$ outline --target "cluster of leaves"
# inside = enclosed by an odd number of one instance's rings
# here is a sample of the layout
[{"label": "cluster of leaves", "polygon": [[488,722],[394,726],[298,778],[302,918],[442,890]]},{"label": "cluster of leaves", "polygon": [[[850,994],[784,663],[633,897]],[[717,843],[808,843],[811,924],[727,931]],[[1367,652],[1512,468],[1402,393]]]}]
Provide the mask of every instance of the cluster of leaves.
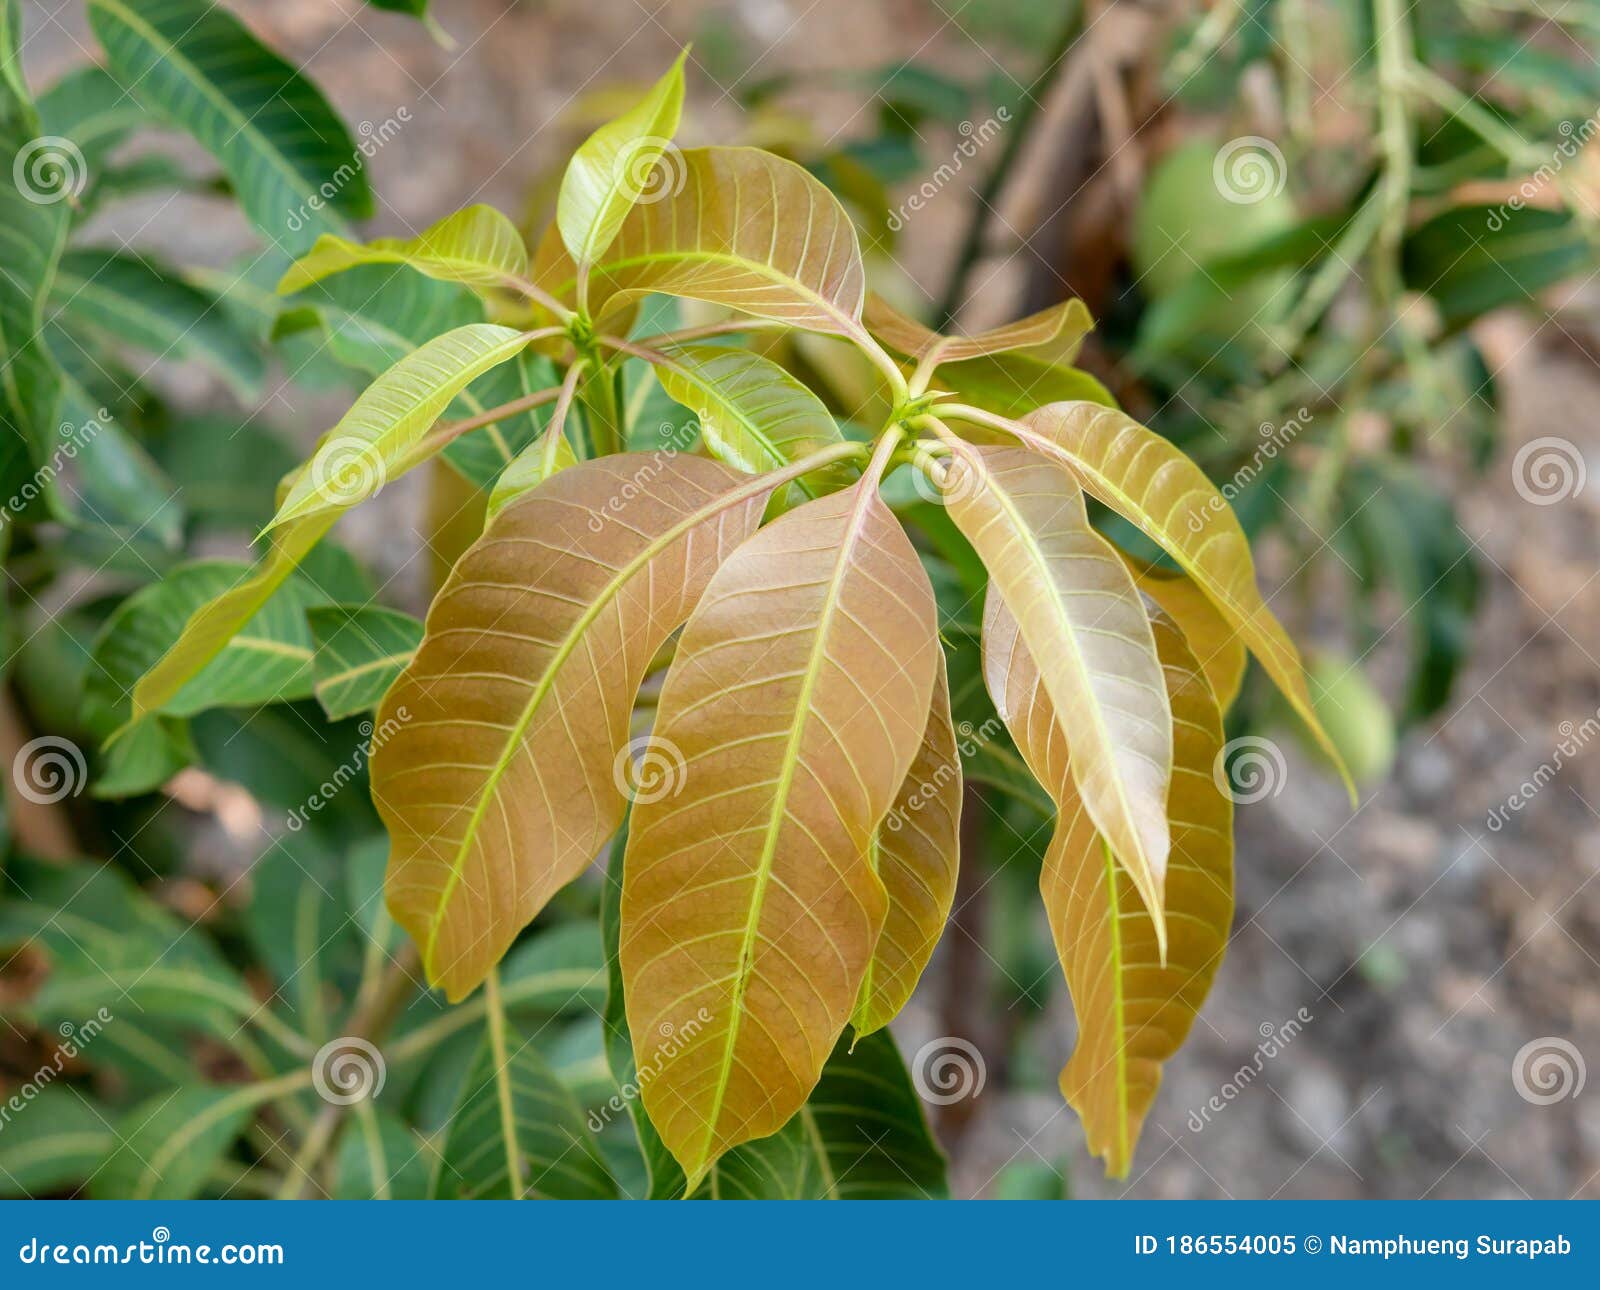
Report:
[{"label": "cluster of leaves", "polygon": [[[1273,530],[1315,574],[1301,580],[1309,598],[1347,628],[1351,655],[1362,656],[1386,637],[1410,642],[1406,683],[1390,703],[1401,726],[1439,711],[1467,654],[1480,585],[1472,544],[1457,523],[1448,482],[1487,464],[1495,448],[1496,385],[1468,327],[1491,310],[1537,303],[1546,289],[1593,271],[1595,239],[1590,148],[1596,91],[1593,18],[1518,1],[1491,5],[1359,0],[1312,7],[1271,1],[1217,8],[1180,28],[1149,80],[1183,139],[1148,174],[1129,248],[1134,287],[1106,330],[1129,383],[1115,386],[1127,402],[1151,409],[1151,425],[1192,451],[1214,477],[1235,479],[1237,507],[1252,537]],[[1347,688],[1326,707],[1359,706],[1368,725],[1381,718]],[[1354,664],[1327,659],[1326,675],[1358,680]],[[1237,91],[1243,77],[1264,91],[1248,105]]]},{"label": "cluster of leaves", "polygon": [[[1203,472],[1072,364],[1090,321],[1076,300],[977,336],[939,335],[869,294],[855,227],[833,193],[801,165],[752,148],[677,148],[684,61],[575,153],[534,250],[502,214],[471,206],[412,238],[359,242],[345,224],[370,202],[348,135],[312,85],[201,0],[91,0],[108,99],[132,112],[132,95],[207,146],[251,222],[295,260],[264,254],[234,284],[275,282],[278,294],[204,296],[203,277],[173,274],[193,312],[165,334],[186,344],[206,320],[231,329],[197,359],[280,351],[369,373],[373,380],[271,498],[259,561],[175,564],[191,514],[141,567],[162,574],[106,612],[73,680],[83,706],[64,726],[103,740],[95,792],[132,804],[196,760],[296,821],[252,875],[257,894],[244,927],[222,913],[186,930],[116,875],[14,860],[0,939],[46,965],[24,1014],[39,1029],[102,1006],[115,1018],[85,1051],[133,1101],[109,1143],[89,1126],[116,1122],[74,1091],[80,1110],[18,1118],[0,1141],[43,1165],[27,1191],[92,1175],[103,1194],[191,1195],[236,1185],[296,1195],[312,1178],[345,1195],[941,1195],[944,1169],[887,1026],[927,966],[954,901],[964,782],[974,779],[1054,820],[1041,889],[1081,1034],[1061,1087],[1111,1171],[1125,1174],[1164,1062],[1180,1045],[1220,963],[1232,912],[1231,805],[1219,776],[1223,720],[1251,651],[1326,750],[1295,648],[1261,599],[1241,525]],[[420,623],[375,603],[364,573],[325,540],[336,522],[402,474],[438,459],[481,494],[485,520]],[[7,279],[8,410],[24,473],[48,467],[68,364],[50,338],[74,207],[16,195],[15,230],[30,237],[39,272]],[[52,524],[125,552],[162,511],[136,498],[112,530],[62,503],[51,471],[43,510],[16,527],[28,539]],[[381,1114],[362,1103],[347,1131],[321,1058],[351,1039],[390,1079]],[[870,390],[846,407],[796,375],[841,351],[870,374]],[[22,85],[8,8],[6,82],[18,155],[43,126]],[[305,722],[315,699],[333,724],[309,765],[261,733]],[[1162,550],[1159,564],[1123,552],[1089,522],[1092,499]],[[585,1004],[604,1018],[572,1023],[566,1070],[526,1041]],[[241,979],[218,948],[248,937],[266,980]],[[129,312],[177,299],[145,281],[126,287]],[[203,1078],[170,1054],[196,1039],[210,1060]],[[611,844],[599,908],[582,876]],[[76,295],[119,280],[100,265],[79,273]],[[447,1000],[411,989],[412,953]],[[204,497],[208,480],[184,481],[161,499]],[[644,727],[643,760],[663,782],[629,778]],[[230,477],[241,488],[264,473],[256,456]]]}]

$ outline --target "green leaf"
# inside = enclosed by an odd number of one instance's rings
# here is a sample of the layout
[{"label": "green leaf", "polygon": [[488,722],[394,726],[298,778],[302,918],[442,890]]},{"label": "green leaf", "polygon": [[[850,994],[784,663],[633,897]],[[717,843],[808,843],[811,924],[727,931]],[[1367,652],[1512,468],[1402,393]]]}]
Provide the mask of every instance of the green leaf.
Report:
[{"label": "green leaf", "polygon": [[305,468],[290,487],[270,527],[279,528],[293,521],[325,516],[332,518],[378,492],[388,479],[417,464],[411,450],[454,399],[478,376],[515,355],[527,343],[523,331],[491,324],[471,324],[431,340],[397,362],[364,391],[350,410],[326,436]]},{"label": "green leaf", "polygon": [[[689,51],[685,47],[671,68],[640,101],[617,119],[599,128],[578,148],[568,163],[558,195],[556,221],[566,248],[580,267],[595,263],[611,245],[634,203],[660,195],[652,175],[678,126],[684,94],[683,65]],[[668,168],[664,181],[671,185],[674,176]]]},{"label": "green leaf", "polygon": [[311,608],[307,615],[316,650],[313,662],[314,686],[317,699],[332,720],[346,717],[375,708],[389,687],[414,654],[423,634],[423,624],[408,614],[377,607],[352,605],[330,605]]},{"label": "green leaf", "polygon": [[265,364],[253,340],[239,329],[214,297],[182,280],[177,273],[146,256],[101,248],[72,249],[61,258],[51,298],[63,315],[114,339],[162,359],[189,358],[201,361],[218,374],[241,401],[250,402],[257,398]]},{"label": "green leaf", "polygon": [[130,1110],[117,1125],[118,1146],[88,1185],[94,1199],[190,1199],[200,1194],[210,1174],[248,1124],[253,1108],[263,1099],[254,1087],[228,1089],[209,1086],[192,1086],[161,1093]]},{"label": "green leaf", "polygon": [[577,464],[577,458],[563,433],[556,433],[553,427],[523,448],[503,470],[494,484],[487,504],[487,518],[491,519],[508,505],[529,492],[561,470]]},{"label": "green leaf", "polygon": [[253,417],[203,414],[179,420],[151,447],[157,461],[178,491],[192,523],[201,530],[254,535],[267,523],[275,509],[275,484],[298,464],[298,454],[275,432]]},{"label": "green leaf", "polygon": [[89,1178],[117,1144],[108,1114],[74,1087],[43,1087],[14,1113],[9,1111],[0,1136],[0,1197],[32,1199],[74,1186]]},{"label": "green leaf", "polygon": [[[434,1194],[450,1198],[520,1198],[532,1194],[554,1199],[606,1199],[616,1196],[615,1185],[606,1169],[581,1107],[529,1042],[513,1031],[508,1038],[508,1066],[498,1073],[490,1045],[486,1039],[470,1071],[447,1134]],[[523,1189],[515,1192],[508,1179],[507,1152],[496,1075],[510,1080],[512,1147],[520,1161]]]},{"label": "green leaf", "polygon": [[982,408],[1003,416],[1019,418],[1046,404],[1063,401],[1083,401],[1115,409],[1117,401],[1097,378],[1080,369],[1022,351],[980,356],[940,368],[933,380],[932,388],[950,391]]},{"label": "green leaf", "polygon": [[526,275],[528,255],[520,233],[512,222],[495,208],[481,204],[468,207],[437,222],[413,239],[382,238],[363,244],[332,234],[321,235],[311,251],[293,264],[277,284],[279,294],[292,294],[323,278],[362,264],[403,264],[427,276],[480,288],[505,288]]},{"label": "green leaf", "polygon": [[[665,393],[700,417],[702,438],[713,456],[750,474],[783,467],[823,447],[843,441],[838,426],[818,396],[773,361],[748,350],[708,345],[683,345],[663,351],[669,361],[656,369]],[[796,487],[812,498],[849,483],[849,472],[841,467],[797,481]]]},{"label": "green leaf", "polygon": [[106,52],[109,69],[123,86],[160,119],[191,134],[224,168],[248,217],[268,240],[293,252],[309,244],[319,232],[339,230],[342,220],[370,216],[374,206],[361,152],[320,91],[287,62],[259,42],[233,14],[204,0],[89,0],[89,22]]},{"label": "green leaf", "polygon": [[355,1121],[346,1127],[336,1159],[334,1194],[336,1199],[369,1200],[426,1200],[431,1177],[436,1166],[435,1157],[428,1144],[396,1117],[386,1112],[373,1110],[368,1102],[357,1103]]},{"label": "green leaf", "polygon": [[1538,292],[1571,276],[1593,273],[1595,250],[1579,221],[1566,211],[1472,207],[1448,208],[1407,235],[1403,250],[1403,268],[1407,285],[1434,298],[1447,328],[1455,330],[1494,308],[1510,305],[1533,305]]}]

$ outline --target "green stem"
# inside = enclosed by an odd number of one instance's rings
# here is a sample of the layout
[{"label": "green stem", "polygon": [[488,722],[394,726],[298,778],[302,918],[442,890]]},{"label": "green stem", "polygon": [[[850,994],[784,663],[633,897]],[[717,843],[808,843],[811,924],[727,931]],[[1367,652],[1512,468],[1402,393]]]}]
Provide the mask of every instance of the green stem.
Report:
[{"label": "green stem", "polygon": [[509,1196],[513,1199],[524,1199],[525,1191],[521,1155],[518,1149],[507,1048],[505,1014],[497,966],[490,969],[484,983],[492,1057],[495,1067],[495,1079],[506,1158]]}]

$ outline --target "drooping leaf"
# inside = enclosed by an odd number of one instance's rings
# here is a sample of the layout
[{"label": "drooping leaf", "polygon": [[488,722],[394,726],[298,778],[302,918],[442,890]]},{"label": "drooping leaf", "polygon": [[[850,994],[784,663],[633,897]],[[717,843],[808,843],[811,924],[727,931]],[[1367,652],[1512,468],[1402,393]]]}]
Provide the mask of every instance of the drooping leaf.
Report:
[{"label": "drooping leaf", "polygon": [[870,858],[873,835],[910,768],[927,722],[937,651],[935,606],[925,572],[870,476],[851,488],[803,505],[760,531],[721,566],[684,630],[660,703],[652,745],[675,769],[668,790],[641,794],[633,808],[622,909],[621,948],[629,1027],[637,1041],[706,1011],[711,1019],[657,1066],[642,1095],[651,1119],[686,1173],[691,1194],[724,1151],[779,1130],[806,1100],[853,1008],[882,925],[887,900]]},{"label": "drooping leaf", "polygon": [[414,654],[422,636],[422,624],[409,615],[375,606],[325,605],[311,608],[306,614],[316,650],[312,663],[315,695],[329,717],[336,720],[374,708]]},{"label": "drooping leaf", "polygon": [[505,467],[495,482],[487,504],[487,515],[491,519],[513,502],[524,496],[559,471],[577,464],[577,458],[561,426],[550,425],[541,436],[523,448]]},{"label": "drooping leaf", "polygon": [[959,854],[959,823],[962,795],[961,761],[951,716],[945,665],[941,655],[935,670],[935,683],[927,723],[918,752],[887,816],[878,829],[873,851],[874,867],[888,894],[886,919],[851,1019],[856,1035],[867,1036],[887,1025],[905,1006],[942,933],[954,900]]},{"label": "drooping leaf", "polygon": [[1232,918],[1232,803],[1215,781],[1215,766],[1224,738],[1216,699],[1176,626],[1163,616],[1152,623],[1175,721],[1174,771],[1169,806],[1173,842],[1165,887],[1169,934],[1164,964],[1152,922],[1131,880],[1084,810],[1067,764],[1070,729],[1063,728],[1015,620],[997,597],[990,596],[985,623],[985,669],[998,705],[1034,771],[1060,803],[1057,823],[1041,873],[1041,889],[1078,1020],[1079,1041],[1061,1077],[1062,1092],[1084,1123],[1091,1151],[1103,1157],[1111,1177],[1126,1177],[1141,1126],[1158,1090],[1162,1063],[1176,1052],[1193,1023],[1223,957]]},{"label": "drooping leaf", "polygon": [[1169,843],[1165,812],[1172,762],[1172,719],[1146,611],[1125,567],[1109,543],[1089,526],[1081,488],[1061,465],[1021,449],[962,445],[950,464],[945,495],[950,513],[989,569],[992,584],[1016,619],[1034,657],[1043,660],[1043,682],[1072,739],[1072,776],[1091,816],[1129,869],[1161,936],[1162,885]]},{"label": "drooping leaf", "polygon": [[[777,364],[748,350],[706,345],[682,345],[663,351],[670,361],[655,368],[667,396],[693,411],[700,420],[701,436],[713,456],[751,474],[787,465],[822,447],[843,441],[838,426],[818,397]],[[797,483],[796,487],[813,498],[827,491],[825,476]],[[836,469],[831,482],[837,487],[847,477]]]},{"label": "drooping leaf", "polygon": [[318,89],[284,60],[260,43],[235,16],[206,0],[90,0],[88,17],[119,83],[157,117],[190,133],[224,168],[250,221],[270,240],[293,252],[309,244],[319,232],[339,230],[343,218],[363,218],[373,213],[363,154]]},{"label": "drooping leaf", "polygon": [[659,185],[677,182],[671,158],[663,166],[665,175],[651,176],[678,126],[684,94],[683,65],[689,50],[684,49],[666,74],[626,113],[596,130],[574,153],[565,171],[557,199],[556,223],[568,252],[579,266],[593,264],[607,251],[636,201],[657,199]]},{"label": "drooping leaf", "polygon": [[0,1137],[0,1197],[35,1199],[80,1184],[93,1174],[115,1147],[114,1112],[100,1106],[78,1088],[48,1086],[37,1090],[8,1120]]},{"label": "drooping leaf", "polygon": [[415,238],[381,238],[363,244],[332,234],[320,235],[311,251],[293,263],[276,286],[280,294],[292,294],[328,276],[363,264],[402,264],[433,278],[481,288],[504,288],[525,275],[528,261],[527,250],[515,225],[497,209],[480,203],[441,219]]},{"label": "drooping leaf", "polygon": [[373,796],[391,837],[388,905],[421,947],[428,978],[457,1000],[478,983],[517,933],[553,894],[591,861],[622,816],[627,767],[622,765],[633,698],[651,658],[691,609],[719,562],[754,529],[770,484],[697,457],[653,458],[624,454],[570,466],[500,513],[457,566],[430,610],[423,644],[386,699],[381,713],[400,727],[373,756]]},{"label": "drooping leaf", "polygon": [[1248,659],[1243,641],[1212,603],[1187,575],[1139,559],[1119,550],[1137,587],[1160,607],[1178,626],[1224,713],[1230,708],[1240,689]]},{"label": "drooping leaf", "polygon": [[57,271],[51,300],[65,315],[116,340],[164,359],[195,358],[213,369],[242,401],[254,400],[265,370],[261,354],[249,336],[240,330],[218,301],[145,255],[100,248],[80,248],[65,253]]},{"label": "drooping leaf", "polygon": [[1045,406],[1022,420],[1025,444],[1065,464],[1089,492],[1136,525],[1172,557],[1232,625],[1350,784],[1337,752],[1314,715],[1298,651],[1258,591],[1248,541],[1227,501],[1198,467],[1168,441],[1119,412],[1078,402]]},{"label": "drooping leaf", "polygon": [[[674,157],[683,177],[672,197],[635,206],[605,256],[595,266],[591,280],[591,303],[595,314],[614,313],[644,294],[656,292],[706,301],[800,327],[847,336],[865,335],[860,319],[865,279],[856,234],[848,215],[829,191],[800,166],[757,149],[713,147],[682,151]],[[576,272],[569,260],[545,267],[544,278],[569,291]]]},{"label": "drooping leaf", "polygon": [[378,492],[388,479],[415,465],[412,454],[421,438],[462,390],[490,368],[506,361],[526,345],[524,332],[491,324],[471,324],[431,340],[397,362],[366,389],[338,424],[326,435],[305,469],[289,488],[271,525],[275,527],[316,516],[336,515]]},{"label": "drooping leaf", "polygon": [[[530,1195],[559,1199],[610,1199],[617,1193],[580,1106],[551,1070],[533,1045],[513,1030],[507,1036],[507,1065],[503,1071],[495,1061],[492,1046],[486,1039],[468,1075],[449,1127],[436,1180],[436,1197],[517,1199]],[[497,1081],[504,1078],[510,1084],[512,1142],[508,1146]],[[508,1150],[518,1157],[521,1189],[511,1184]]]},{"label": "drooping leaf", "polygon": [[1085,336],[1093,329],[1093,319],[1083,302],[1075,298],[1047,308],[1025,318],[971,335],[943,336],[897,310],[873,293],[867,297],[864,319],[871,331],[894,349],[912,359],[930,366],[1017,351],[1027,351],[1036,361],[1067,366],[1072,363]]}]

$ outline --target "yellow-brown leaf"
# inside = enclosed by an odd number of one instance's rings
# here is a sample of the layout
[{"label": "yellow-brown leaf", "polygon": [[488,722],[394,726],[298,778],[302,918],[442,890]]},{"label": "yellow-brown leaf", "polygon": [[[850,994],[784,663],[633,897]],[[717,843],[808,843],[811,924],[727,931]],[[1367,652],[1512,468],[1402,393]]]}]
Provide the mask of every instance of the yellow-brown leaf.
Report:
[{"label": "yellow-brown leaf", "polygon": [[1104,1159],[1111,1176],[1126,1177],[1143,1122],[1159,1088],[1162,1064],[1180,1048],[1212,983],[1226,947],[1232,916],[1232,806],[1212,776],[1224,739],[1217,703],[1175,624],[1161,615],[1153,623],[1175,722],[1174,772],[1169,807],[1172,841],[1166,888],[1169,939],[1163,964],[1149,914],[1142,907],[1130,876],[1092,825],[1068,773],[1065,735],[1016,624],[993,593],[984,618],[984,667],[991,691],[1027,762],[1059,803],[1058,821],[1041,870],[1041,890],[1078,1021],[1078,1042],[1061,1076],[1061,1090],[1084,1124],[1090,1150]]},{"label": "yellow-brown leaf", "polygon": [[372,759],[372,795],[391,837],[387,898],[392,913],[420,945],[428,978],[455,1000],[475,987],[552,894],[589,864],[623,817],[628,779],[624,765],[633,700],[651,658],[686,617],[722,560],[757,528],[771,484],[701,458],[622,454],[569,466],[497,514],[479,541],[462,557],[430,610],[421,647],[386,696],[377,728],[387,732]]},{"label": "yellow-brown leaf", "polygon": [[1226,714],[1238,694],[1247,664],[1247,651],[1239,635],[1205,595],[1185,573],[1165,569],[1120,551],[1136,586],[1154,601],[1177,625],[1212,689],[1221,710]]},{"label": "yellow-brown leaf", "polygon": [[626,857],[619,946],[628,1017],[640,1069],[653,1071],[642,1093],[652,1121],[686,1173],[691,1192],[715,1160],[732,1146],[776,1132],[803,1105],[852,1011],[885,918],[885,889],[870,863],[872,839],[910,768],[924,733],[938,650],[933,592],[913,548],[879,496],[872,474],[849,489],[802,505],[764,528],[721,567],[685,629],[662,695],[654,738],[660,754],[681,770],[676,792],[634,806]]}]

